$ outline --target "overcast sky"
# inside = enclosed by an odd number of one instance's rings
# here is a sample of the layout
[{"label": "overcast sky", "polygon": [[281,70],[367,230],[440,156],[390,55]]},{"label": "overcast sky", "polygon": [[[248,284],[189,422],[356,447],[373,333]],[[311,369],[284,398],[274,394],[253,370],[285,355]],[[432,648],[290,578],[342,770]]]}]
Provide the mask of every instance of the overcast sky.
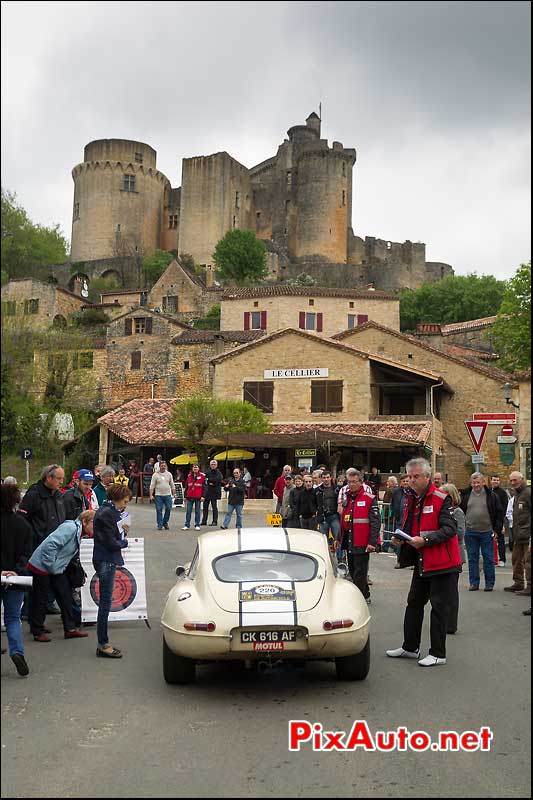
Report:
[{"label": "overcast sky", "polygon": [[82,161],[84,144],[98,138],[125,138],[146,142],[157,150],[157,165],[175,187],[181,184],[181,158],[226,150],[247,168],[275,154],[289,127],[300,123],[322,103],[322,137],[356,148],[353,227],[356,235],[425,242],[427,259],[451,263],[460,275],[473,271],[508,279],[520,263],[530,260],[530,3],[524,2],[14,2],[2,2],[2,186],[15,192],[35,223],[59,223],[70,240],[73,193],[71,169]]}]

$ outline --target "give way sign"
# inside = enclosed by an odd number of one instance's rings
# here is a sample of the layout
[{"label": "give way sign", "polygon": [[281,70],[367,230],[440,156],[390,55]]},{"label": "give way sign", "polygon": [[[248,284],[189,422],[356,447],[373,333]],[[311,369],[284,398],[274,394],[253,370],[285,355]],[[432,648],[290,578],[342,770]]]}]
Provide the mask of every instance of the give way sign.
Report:
[{"label": "give way sign", "polygon": [[464,422],[476,453],[479,453],[486,433],[488,423],[485,421],[467,421]]}]

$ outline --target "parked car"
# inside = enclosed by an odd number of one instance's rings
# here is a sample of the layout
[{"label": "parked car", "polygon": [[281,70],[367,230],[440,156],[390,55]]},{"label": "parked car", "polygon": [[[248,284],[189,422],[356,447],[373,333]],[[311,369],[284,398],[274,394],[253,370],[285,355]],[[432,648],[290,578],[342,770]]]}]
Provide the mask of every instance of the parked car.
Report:
[{"label": "parked car", "polygon": [[233,660],[257,662],[273,659],[335,660],[338,679],[361,680],[367,676],[370,664],[369,615],[368,606],[359,590],[347,578],[346,564],[333,565],[326,540],[321,533],[298,529],[266,528],[246,529],[208,532],[199,536],[196,552],[190,564],[176,567],[177,581],[169,593],[161,620],[163,632],[163,675],[170,685],[194,681],[196,665],[200,663]]}]

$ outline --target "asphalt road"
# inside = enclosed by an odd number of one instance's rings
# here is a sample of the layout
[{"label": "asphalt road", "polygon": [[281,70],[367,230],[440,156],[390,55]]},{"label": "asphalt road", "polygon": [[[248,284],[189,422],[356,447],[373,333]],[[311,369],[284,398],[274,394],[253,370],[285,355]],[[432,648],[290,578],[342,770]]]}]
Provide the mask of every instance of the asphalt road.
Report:
[{"label": "asphalt road", "polygon": [[[461,606],[458,635],[449,638],[447,666],[421,670],[415,661],[395,661],[385,656],[385,649],[401,645],[403,612],[411,571],[393,569],[395,559],[385,554],[372,556],[372,662],[369,677],[362,683],[337,683],[333,663],[318,663],[304,669],[284,666],[263,674],[226,665],[201,666],[194,686],[166,686],[162,676],[160,615],[178,563],[184,563],[194,552],[196,532],[181,532],[183,512],[173,511],[172,531],[156,532],[154,507],[132,505],[133,535],[145,536],[146,570],[151,631],[142,623],[115,623],[110,640],[125,652],[122,661],[95,658],[96,630],[89,628],[89,639],[64,641],[59,617],[49,617],[54,642],[43,645],[26,639],[30,677],[19,679],[7,654],[2,657],[2,797],[526,797],[530,789],[530,620],[521,614],[528,601],[501,591],[510,581],[510,567],[499,569],[494,593],[467,593],[467,574],[461,576]],[[355,720],[366,720],[371,732],[401,727],[426,731],[434,738],[440,730],[476,730],[488,725],[494,733],[490,752],[315,752],[307,744],[298,752],[288,752],[288,720],[301,719],[322,723],[326,731],[349,730]],[[244,525],[264,523],[262,519],[247,516]],[[424,628],[425,653],[429,644],[427,622]]]}]

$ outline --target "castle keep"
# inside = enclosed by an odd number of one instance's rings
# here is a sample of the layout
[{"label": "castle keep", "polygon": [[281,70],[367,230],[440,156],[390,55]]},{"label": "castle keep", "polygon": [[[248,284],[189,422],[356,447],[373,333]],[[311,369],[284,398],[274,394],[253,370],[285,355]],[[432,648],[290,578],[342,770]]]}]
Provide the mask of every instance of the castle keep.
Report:
[{"label": "castle keep", "polygon": [[[360,287],[371,282],[377,289],[394,290],[404,287],[414,288],[426,281],[437,280],[454,271],[448,264],[425,262],[425,244],[412,242],[396,243],[373,237],[357,237],[352,228],[352,202],[353,170],[356,160],[356,150],[321,138],[321,119],[313,112],[304,124],[291,127],[275,155],[249,169],[225,152],[183,159],[181,188],[172,188],[169,180],[156,168],[156,151],[147,144],[121,139],[97,140],[85,146],[84,161],[73,169],[74,191],[71,261],[87,263],[105,259],[142,257],[158,248],[192,255],[196,263],[210,269],[215,245],[231,228],[251,229],[267,245],[270,279],[279,282],[306,272],[320,285]],[[125,276],[124,285],[132,285]]]}]

